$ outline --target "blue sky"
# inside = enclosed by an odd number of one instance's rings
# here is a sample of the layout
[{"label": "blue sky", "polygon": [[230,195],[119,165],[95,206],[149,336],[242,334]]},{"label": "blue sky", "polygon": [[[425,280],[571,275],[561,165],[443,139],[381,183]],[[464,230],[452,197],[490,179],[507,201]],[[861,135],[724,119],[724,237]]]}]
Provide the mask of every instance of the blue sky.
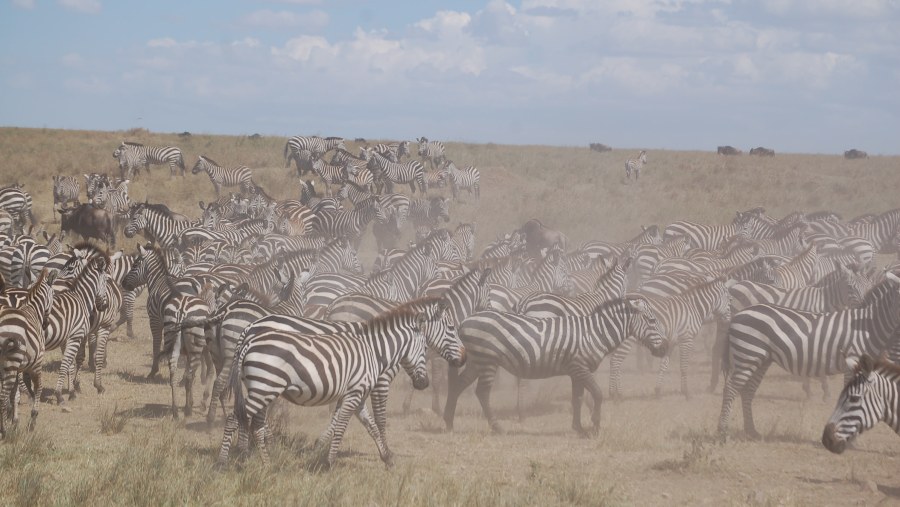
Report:
[{"label": "blue sky", "polygon": [[745,150],[760,144],[784,152],[835,153],[854,147],[876,154],[900,154],[900,0],[519,0],[478,0],[399,2],[352,0],[215,1],[5,0],[0,6],[0,125],[103,130],[143,127],[153,131],[280,135],[312,134],[391,139],[429,138],[455,141],[566,145],[602,142],[617,147],[709,150],[729,143]]}]

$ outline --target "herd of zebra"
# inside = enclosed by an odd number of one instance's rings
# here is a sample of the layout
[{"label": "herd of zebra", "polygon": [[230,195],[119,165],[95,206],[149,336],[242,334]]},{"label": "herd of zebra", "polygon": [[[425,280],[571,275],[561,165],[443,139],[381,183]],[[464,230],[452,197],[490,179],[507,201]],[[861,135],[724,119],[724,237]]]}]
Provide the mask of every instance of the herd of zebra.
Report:
[{"label": "herd of zebra", "polygon": [[[594,375],[604,358],[611,354],[609,392],[614,398],[622,395],[621,364],[636,341],[660,359],[656,391],[660,395],[671,352],[679,348],[682,394],[689,398],[688,376],[695,339],[704,324],[716,325],[710,392],[726,372],[719,431],[725,438],[734,399],[741,394],[745,433],[756,436],[752,412],[754,394],[772,362],[794,375],[815,379],[842,372],[848,380],[821,440],[828,449],[840,453],[856,435],[883,419],[900,431],[897,415],[900,347],[900,263],[876,269],[876,254],[896,252],[900,243],[900,209],[845,221],[836,212],[794,213],[776,219],[761,208],[738,212],[728,225],[707,225],[684,221],[646,228],[626,242],[589,241],[573,249],[566,235],[534,219],[496,238],[476,257],[476,223],[463,223],[449,231],[451,197],[429,195],[442,182],[479,196],[477,168],[459,169],[446,157],[442,143],[418,139],[420,161],[412,159],[408,141],[364,147],[357,158],[347,151],[341,138],[293,137],[284,146],[285,167],[297,166],[299,199],[277,200],[254,182],[249,168],[226,169],[201,155],[192,172],[206,171],[215,187],[217,200],[197,203],[203,214],[195,220],[173,212],[163,203],[131,202],[126,188],[137,166],[160,162],[185,169],[180,150],[123,143],[115,152],[123,172],[120,180],[101,174],[84,175],[89,206],[113,216],[126,237],[143,236],[148,242],[129,254],[84,241],[66,250],[60,236],[24,230],[28,221],[35,226],[31,196],[18,183],[0,189],[0,436],[4,435],[9,414],[16,423],[19,392],[32,396],[31,426],[38,413],[44,353],[59,348],[63,354],[54,391],[57,404],[80,393],[79,372],[88,356],[96,390],[102,394],[109,334],[124,322],[131,340],[134,302],[144,290],[152,347],[150,378],[159,375],[161,360],[167,360],[173,417],[179,417],[177,369],[184,359],[185,416],[193,415],[193,378],[199,373],[205,386],[201,401],[210,425],[233,396],[233,409],[227,413],[218,462],[226,464],[235,439],[242,450],[253,441],[267,462],[268,409],[279,396],[301,406],[335,405],[329,426],[317,441],[332,464],[350,419],[355,416],[366,428],[387,466],[394,460],[386,440],[388,387],[402,368],[417,391],[432,385],[432,408],[440,412],[441,388],[446,390],[443,419],[452,430],[459,397],[471,384],[492,431],[503,431],[489,400],[500,368],[525,381],[568,375],[572,386],[572,429],[585,436],[598,434],[603,393]],[[60,175],[53,179],[54,208],[80,201],[80,179]],[[357,253],[370,222],[379,253],[367,276]],[[581,412],[585,389],[593,402],[590,428],[582,427]],[[408,184],[418,200],[394,191],[393,184]],[[238,187],[239,192],[220,197],[220,187]],[[414,240],[400,249],[400,239],[407,231]],[[634,162],[637,170],[647,159],[643,151]]]}]

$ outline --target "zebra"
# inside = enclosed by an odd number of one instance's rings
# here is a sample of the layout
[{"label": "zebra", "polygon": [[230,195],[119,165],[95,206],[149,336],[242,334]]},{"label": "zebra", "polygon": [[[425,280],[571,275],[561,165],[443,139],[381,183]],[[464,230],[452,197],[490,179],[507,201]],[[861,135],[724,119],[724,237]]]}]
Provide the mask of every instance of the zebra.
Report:
[{"label": "zebra", "polygon": [[10,395],[14,393],[21,375],[32,399],[31,415],[29,430],[33,430],[38,413],[38,406],[42,388],[41,378],[44,350],[43,322],[52,304],[54,297],[52,286],[56,274],[42,271],[36,282],[27,292],[22,305],[16,308],[0,306],[0,385],[0,440],[6,436],[6,422],[8,407],[12,407],[12,423],[16,424],[18,420],[18,403],[10,403]]},{"label": "zebra", "polygon": [[215,189],[217,198],[220,197],[221,187],[233,187],[238,186],[241,192],[248,192],[255,186],[252,180],[252,172],[250,168],[245,166],[240,166],[227,168],[220,165],[209,157],[201,155],[192,169],[191,173],[195,175],[203,171],[207,173],[209,178]]},{"label": "zebra", "polygon": [[[186,417],[192,416],[193,402],[193,377],[199,369],[201,357],[207,345],[207,338],[203,325],[182,326],[183,321],[191,322],[206,321],[209,317],[210,309],[206,302],[196,295],[174,291],[166,301],[162,310],[163,336],[163,344],[159,354],[169,358],[169,382],[171,393],[171,410],[174,419],[178,419],[179,414],[176,404],[176,386],[175,373],[181,351],[185,353],[185,371],[184,375],[185,401],[184,413]],[[204,385],[208,383],[204,378]]]},{"label": "zebra", "polygon": [[57,207],[66,207],[68,203],[73,202],[77,205],[81,203],[79,202],[80,194],[80,183],[77,178],[69,176],[55,175],[52,177],[53,185],[53,212],[55,213]]},{"label": "zebra", "polygon": [[138,203],[131,207],[129,219],[124,228],[124,235],[129,238],[134,237],[139,232],[151,241],[164,248],[172,248],[178,246],[181,231],[200,224],[181,219],[164,205],[155,204]]},{"label": "zebra", "polygon": [[458,199],[459,190],[467,190],[470,195],[473,193],[476,199],[480,199],[480,171],[474,166],[468,166],[460,170],[449,158],[445,163],[443,170],[449,177],[452,194],[454,199]]},{"label": "zebra", "polygon": [[776,282],[772,285],[783,288],[802,288],[814,283],[820,279],[819,266],[820,258],[818,254],[817,248],[814,244],[810,244],[803,252],[789,262],[775,268],[774,274]]},{"label": "zebra", "polygon": [[443,143],[439,141],[429,141],[426,137],[422,137],[416,140],[419,144],[418,151],[418,156],[423,160],[423,164],[426,161],[430,163],[433,170],[441,166],[445,159],[445,148]]},{"label": "zebra", "polygon": [[[660,323],[660,332],[665,336],[672,347],[679,344],[681,373],[681,392],[687,400],[691,397],[687,382],[687,371],[694,340],[702,325],[714,318],[725,321],[729,321],[731,314],[729,289],[736,282],[727,276],[723,276],[695,287],[681,294],[660,299],[648,298],[648,302]],[[621,399],[621,365],[631,348],[632,342],[628,340],[614,352],[610,365],[610,396]],[[669,358],[667,354],[662,359],[656,380],[655,393],[658,398],[661,394],[663,381],[669,367]]]},{"label": "zebra", "polygon": [[128,218],[132,202],[128,193],[128,188],[129,180],[123,180],[114,188],[104,184],[98,186],[91,201],[94,206],[108,211],[112,215],[115,229],[118,230]]},{"label": "zebra", "polygon": [[838,399],[835,409],[825,425],[821,441],[824,447],[833,453],[840,454],[845,450],[846,444],[881,421],[889,425],[896,433],[900,434],[900,406],[898,406],[900,377],[900,366],[883,359],[873,360],[869,355],[862,355],[855,366]]},{"label": "zebra", "polygon": [[93,198],[98,188],[102,185],[111,186],[109,176],[105,174],[95,173],[83,174],[85,181],[85,186],[87,197],[89,201]]},{"label": "zebra", "polygon": [[383,208],[378,200],[374,198],[359,204],[355,209],[348,211],[340,211],[332,213],[323,213],[315,216],[312,222],[313,231],[327,238],[348,237],[353,242],[354,247],[358,247],[365,229],[373,219],[380,223],[388,221]]},{"label": "zebra", "polygon": [[348,178],[351,171],[347,168],[350,166],[349,161],[339,165],[326,162],[320,158],[316,158],[312,163],[312,171],[323,181],[325,189],[325,195],[330,198],[332,194],[331,185],[342,185]]},{"label": "zebra", "polygon": [[689,239],[691,248],[714,251],[735,235],[747,235],[749,231],[749,219],[747,215],[738,214],[730,225],[708,225],[685,221],[674,222],[666,227],[663,234],[663,240],[680,235]]},{"label": "zebra", "polygon": [[625,165],[626,181],[630,181],[633,177],[636,182],[639,179],[642,166],[647,163],[647,158],[646,151],[642,150],[636,158],[626,160]]},{"label": "zebra", "polygon": [[[832,312],[845,308],[859,305],[870,288],[868,281],[860,274],[852,271],[838,262],[834,271],[817,286],[811,286],[793,289],[785,289],[769,284],[741,281],[732,286],[729,290],[731,296],[732,314],[756,304],[776,305],[796,310],[814,313]],[[712,352],[711,382],[708,390],[711,392],[716,388],[721,370],[720,363],[727,336],[727,325],[720,325],[717,330],[715,343]],[[827,382],[822,381],[823,399],[827,399],[829,394]],[[809,385],[805,383],[804,388],[808,397],[812,396]]]},{"label": "zebra", "polygon": [[110,306],[107,288],[109,259],[104,255],[94,258],[69,285],[69,289],[57,293],[44,321],[44,347],[46,352],[59,348],[63,353],[54,393],[58,405],[63,405],[62,391],[64,380],[69,386],[69,401],[76,399],[76,391],[80,391],[76,361],[76,356],[87,340],[92,329],[91,319],[96,311],[104,311]]},{"label": "zebra", "polygon": [[451,241],[453,246],[456,250],[459,257],[465,262],[473,261],[475,248],[476,222],[469,223],[460,223],[455,229],[451,236]]},{"label": "zebra", "polygon": [[385,187],[386,192],[393,193],[393,183],[402,184],[409,183],[412,194],[416,192],[417,185],[420,192],[424,195],[427,191],[427,187],[425,181],[425,173],[423,164],[415,160],[411,160],[405,163],[392,162],[384,157],[377,153],[372,153],[368,163],[368,167],[372,172],[374,177],[382,182]]},{"label": "zebra", "polygon": [[37,222],[32,210],[33,203],[32,196],[28,192],[24,190],[20,184],[15,184],[4,188],[0,188],[0,209],[5,210],[12,218],[12,231],[16,234],[20,234],[24,228],[26,217],[29,221],[32,228]]},{"label": "zebra", "polygon": [[[230,388],[235,394],[235,411],[228,416],[219,457],[219,464],[226,464],[235,431],[240,427],[246,435],[252,430],[264,464],[268,464],[266,445],[266,411],[272,400],[281,395],[297,405],[314,406],[338,402],[326,435],[331,437],[327,460],[328,465],[332,465],[351,415],[357,415],[376,442],[382,460],[390,467],[392,459],[383,434],[365,408],[363,403],[387,374],[397,372],[401,366],[406,369],[416,389],[425,389],[429,384],[425,361],[425,342],[441,342],[449,332],[456,339],[455,330],[450,329],[441,315],[441,310],[429,315],[403,305],[370,321],[344,331],[327,331],[317,334],[305,334],[292,328],[262,325],[258,322],[246,330],[232,366]],[[332,358],[323,364],[322,357]]]},{"label": "zebra", "polygon": [[410,156],[411,154],[409,150],[409,141],[399,141],[401,142],[389,143],[390,144],[380,143],[376,144],[370,147],[370,149],[394,162],[401,162],[403,156]]},{"label": "zebra", "polygon": [[[477,379],[476,394],[491,428],[496,434],[503,431],[490,408],[490,395],[497,368],[501,367],[520,378],[546,378],[563,375],[571,376],[572,383],[573,429],[581,434],[598,434],[602,393],[593,376],[603,358],[629,336],[635,336],[658,356],[666,354],[667,344],[657,329],[656,318],[643,298],[618,299],[598,307],[590,315],[545,319],[540,319],[493,311],[479,312],[464,320],[458,332],[467,352],[467,366],[461,371],[451,367],[444,418],[447,429],[452,431],[457,402],[461,393]],[[581,401],[586,388],[594,399],[593,428],[586,433],[581,424]]]},{"label": "zebra", "polygon": [[[117,160],[120,172],[121,179],[131,179],[137,176],[141,168],[147,169],[150,166],[146,159],[146,154],[141,150],[136,148],[143,145],[123,141],[117,149],[113,152],[112,157]],[[91,197],[90,192],[89,186],[89,197]]]},{"label": "zebra", "polygon": [[612,300],[624,297],[627,280],[627,265],[616,262],[605,274],[598,279],[592,292],[573,297],[562,296],[551,293],[535,293],[525,297],[517,304],[516,313],[535,318],[543,318],[562,317],[574,315],[586,315],[602,304]]},{"label": "zebra", "polygon": [[[120,170],[127,171],[122,173],[122,179],[132,179],[130,172],[137,164],[142,165],[145,172],[149,172],[149,164],[157,165],[168,164],[170,168],[170,176],[175,177],[179,168],[183,178],[186,170],[182,152],[179,148],[171,146],[156,147],[130,142],[123,141],[119,148],[114,152],[113,157],[119,159]],[[127,162],[124,166],[122,160],[123,156]]]},{"label": "zebra", "polygon": [[734,399],[740,392],[744,418],[744,432],[758,439],[752,415],[752,402],[756,391],[770,365],[774,362],[795,376],[818,377],[837,373],[845,369],[840,356],[857,357],[863,354],[877,355],[891,347],[895,332],[900,326],[900,278],[888,271],[884,280],[873,288],[858,307],[823,313],[811,313],[765,304],[751,306],[736,313],[732,317],[723,354],[723,368],[727,373],[718,428],[721,438],[726,438]]},{"label": "zebra", "polygon": [[869,241],[877,253],[893,253],[897,251],[893,241],[900,231],[900,207],[883,213],[867,223],[861,223],[854,225],[851,229],[853,235],[861,237]]},{"label": "zebra", "polygon": [[446,223],[450,221],[449,208],[450,210],[450,199],[443,197],[433,197],[426,199],[416,199],[410,201],[409,210],[409,217],[412,221],[416,229],[417,240],[427,237],[438,225],[442,219]]},{"label": "zebra", "polygon": [[289,168],[291,161],[296,161],[298,174],[301,170],[300,152],[306,150],[312,155],[320,157],[331,150],[342,150],[346,151],[343,138],[335,137],[322,138],[317,136],[295,136],[288,139],[284,149],[285,168]]}]

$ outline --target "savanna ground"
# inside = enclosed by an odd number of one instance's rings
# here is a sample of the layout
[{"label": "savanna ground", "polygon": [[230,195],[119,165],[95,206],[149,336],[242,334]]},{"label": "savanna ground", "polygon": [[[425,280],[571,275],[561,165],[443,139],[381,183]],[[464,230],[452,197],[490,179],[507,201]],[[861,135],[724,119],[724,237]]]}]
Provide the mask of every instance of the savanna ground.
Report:
[{"label": "savanna ground", "polygon": [[[396,456],[396,467],[387,471],[378,459],[374,445],[358,423],[352,421],[335,468],[321,472],[309,445],[328,423],[327,410],[287,407],[277,410],[278,444],[271,447],[273,464],[265,469],[254,454],[220,472],[213,469],[222,434],[221,417],[209,432],[201,415],[172,422],[168,410],[170,395],[166,383],[144,381],[150,362],[149,330],[141,298],[136,313],[137,341],[112,341],[103,397],[96,394],[87,380],[84,394],[61,407],[43,403],[35,432],[18,431],[0,446],[0,503],[26,505],[72,504],[159,505],[169,504],[382,505],[606,504],[821,505],[900,503],[900,440],[883,424],[857,441],[856,448],[836,457],[818,442],[842,381],[831,378],[832,398],[823,403],[817,388],[808,402],[799,384],[773,366],[762,385],[754,407],[762,442],[742,438],[739,407],[732,420],[733,439],[721,446],[715,437],[722,391],[707,395],[709,356],[701,345],[695,352],[689,381],[695,395],[688,402],[678,393],[676,360],[661,399],[652,396],[655,372],[637,372],[633,359],[626,362],[624,401],[603,403],[600,436],[583,440],[570,431],[569,383],[566,378],[531,383],[524,422],[516,419],[514,383],[505,375],[492,398],[508,433],[496,436],[489,431],[471,388],[462,395],[454,433],[443,432],[443,420],[431,412],[430,392],[417,393],[408,415],[400,407],[409,383],[398,382],[392,392],[388,437]],[[482,173],[482,200],[454,204],[451,223],[477,221],[479,248],[533,216],[567,233],[575,244],[591,239],[626,240],[644,224],[666,224],[681,218],[714,224],[729,222],[735,211],[761,205],[776,217],[794,210],[836,210],[846,217],[896,208],[900,157],[881,157],[849,162],[837,155],[778,154],[775,158],[725,157],[705,152],[650,151],[640,182],[622,185],[624,161],[638,150],[617,150],[601,154],[570,147],[447,144],[448,155],[460,165],[477,165]],[[122,139],[182,147],[189,170],[200,153],[227,165],[246,164],[255,170],[254,179],[279,198],[296,197],[297,182],[282,165],[284,139],[194,135],[189,138],[144,132],[93,132],[0,128],[0,184],[23,182],[35,198],[35,211],[51,233],[51,175],[115,170],[111,153]],[[205,174],[170,179],[166,167],[156,167],[129,186],[133,199],[164,202],[177,211],[198,215],[197,200],[212,200],[213,190]],[[55,380],[58,353],[50,353],[45,385]],[[367,266],[374,257],[371,237],[362,246],[361,257]],[[605,392],[609,372],[603,365],[597,375]],[[113,338],[125,340],[123,328]]]}]

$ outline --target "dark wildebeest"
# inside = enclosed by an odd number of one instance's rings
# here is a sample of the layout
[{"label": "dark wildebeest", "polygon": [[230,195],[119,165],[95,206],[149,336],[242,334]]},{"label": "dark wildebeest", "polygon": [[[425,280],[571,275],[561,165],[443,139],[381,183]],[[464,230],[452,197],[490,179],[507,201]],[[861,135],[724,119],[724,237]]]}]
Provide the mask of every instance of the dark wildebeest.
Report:
[{"label": "dark wildebeest", "polygon": [[717,146],[717,154],[726,155],[738,155],[742,153],[741,151],[731,146]]},{"label": "dark wildebeest", "polygon": [[610,151],[613,149],[612,148],[604,144],[598,143],[590,143],[589,146],[591,151],[604,152]]},{"label": "dark wildebeest", "polygon": [[564,252],[567,247],[568,239],[566,235],[561,232],[547,228],[539,219],[532,219],[528,221],[517,231],[525,237],[526,251],[531,258],[539,259],[543,257],[541,250],[545,248],[550,248],[555,245],[559,245]]},{"label": "dark wildebeest", "polygon": [[864,151],[859,150],[855,149],[851,149],[844,152],[844,157],[847,159],[861,159],[868,158],[868,154]]},{"label": "dark wildebeest", "polygon": [[751,148],[749,152],[750,155],[754,155],[763,156],[773,157],[775,154],[774,150],[763,147],[758,147],[754,148]]},{"label": "dark wildebeest", "polygon": [[73,232],[81,235],[84,239],[93,238],[105,241],[110,248],[115,248],[115,232],[111,214],[102,209],[96,208],[89,204],[82,204],[77,207],[61,210],[61,232]]}]

